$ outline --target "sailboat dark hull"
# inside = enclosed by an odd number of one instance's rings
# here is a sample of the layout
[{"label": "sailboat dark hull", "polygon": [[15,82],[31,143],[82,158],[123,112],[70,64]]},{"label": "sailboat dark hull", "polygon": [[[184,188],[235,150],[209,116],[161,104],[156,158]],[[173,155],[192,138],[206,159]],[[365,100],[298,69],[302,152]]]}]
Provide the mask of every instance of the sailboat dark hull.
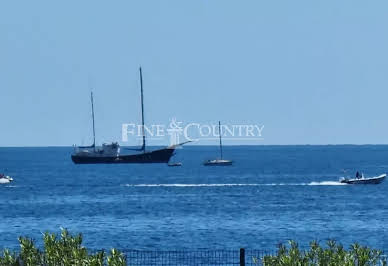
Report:
[{"label": "sailboat dark hull", "polygon": [[138,164],[147,163],[168,163],[174,152],[175,148],[166,148],[149,152],[130,155],[108,156],[85,156],[73,155],[71,156],[72,160],[75,164],[106,164],[129,163],[140,163]]}]

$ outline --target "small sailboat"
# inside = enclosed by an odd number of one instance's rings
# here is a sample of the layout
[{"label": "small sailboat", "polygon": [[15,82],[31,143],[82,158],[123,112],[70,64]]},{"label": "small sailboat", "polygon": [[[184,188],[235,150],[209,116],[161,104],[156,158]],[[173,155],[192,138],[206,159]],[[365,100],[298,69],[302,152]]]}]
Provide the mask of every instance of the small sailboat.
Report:
[{"label": "small sailboat", "polygon": [[229,160],[223,159],[222,139],[222,133],[220,121],[219,122],[219,136],[220,154],[220,158],[218,159],[208,160],[204,162],[204,165],[207,166],[228,166],[232,165],[233,161],[231,160]]},{"label": "small sailboat", "polygon": [[93,145],[86,147],[75,147],[75,151],[71,157],[72,161],[76,164],[94,164],[133,163],[168,163],[176,148],[186,143],[187,142],[174,145],[161,149],[150,151],[146,151],[146,143],[144,115],[143,88],[142,69],[139,68],[140,78],[141,100],[142,137],[142,146],[138,149],[133,149],[138,152],[134,154],[120,154],[120,145],[116,142],[109,144],[103,144],[101,148],[97,149],[95,145],[94,109],[93,102],[93,93],[91,95],[93,126]]},{"label": "small sailboat", "polygon": [[362,173],[360,176],[356,176],[356,178],[342,178],[340,179],[340,183],[351,184],[379,184],[385,180],[386,174],[383,174],[379,176],[373,177],[364,177],[364,175]]},{"label": "small sailboat", "polygon": [[4,184],[9,183],[13,181],[13,178],[9,176],[7,176],[4,174],[0,173],[0,184]]}]

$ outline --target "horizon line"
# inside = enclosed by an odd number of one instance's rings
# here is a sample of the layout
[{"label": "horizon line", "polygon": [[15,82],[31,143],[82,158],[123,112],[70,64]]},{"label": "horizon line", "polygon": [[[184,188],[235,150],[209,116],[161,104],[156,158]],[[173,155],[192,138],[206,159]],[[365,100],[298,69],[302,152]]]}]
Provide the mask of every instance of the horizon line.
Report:
[{"label": "horizon line", "polygon": [[[278,146],[388,146],[388,143],[382,143],[374,144],[370,143],[360,144],[350,144],[352,143],[345,144],[347,143],[341,144],[332,144],[328,143],[330,144],[223,144],[223,146]],[[76,146],[70,145],[36,145],[33,145],[29,146],[0,146],[0,148],[71,148]],[[184,146],[196,147],[207,146],[220,146],[217,144],[185,144]],[[162,145],[149,145],[146,147],[168,147],[170,146]],[[138,145],[120,145],[120,147],[136,147],[140,145]],[[103,146],[101,145],[96,145],[96,147]]]}]

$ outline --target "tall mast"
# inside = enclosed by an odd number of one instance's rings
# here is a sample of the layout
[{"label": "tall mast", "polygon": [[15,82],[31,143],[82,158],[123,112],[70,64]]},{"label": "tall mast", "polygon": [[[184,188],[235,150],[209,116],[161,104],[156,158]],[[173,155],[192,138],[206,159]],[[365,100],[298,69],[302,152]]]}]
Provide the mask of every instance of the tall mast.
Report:
[{"label": "tall mast", "polygon": [[221,125],[219,120],[219,136],[220,150],[221,160],[223,156],[222,146],[221,133],[222,135],[221,130]]},{"label": "tall mast", "polygon": [[143,91],[143,86],[142,71],[141,67],[139,68],[140,76],[141,94],[141,106],[142,124],[142,134],[143,138],[142,149],[144,153],[145,151],[145,144],[146,146],[145,136],[144,113],[144,108]]},{"label": "tall mast", "polygon": [[93,93],[92,91],[91,94],[91,99],[92,113],[93,129],[93,147],[95,151],[95,124],[94,109]]}]

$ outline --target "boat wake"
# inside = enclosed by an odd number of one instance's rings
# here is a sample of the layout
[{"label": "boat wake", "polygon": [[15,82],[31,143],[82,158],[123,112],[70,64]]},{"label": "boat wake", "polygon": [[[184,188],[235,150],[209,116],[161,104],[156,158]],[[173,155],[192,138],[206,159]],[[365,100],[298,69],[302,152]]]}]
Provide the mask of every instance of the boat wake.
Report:
[{"label": "boat wake", "polygon": [[324,181],[320,182],[312,182],[307,185],[314,186],[338,186],[347,185],[346,183],[342,183],[338,181]]},{"label": "boat wake", "polygon": [[266,184],[126,184],[123,186],[132,187],[217,187],[236,186],[261,186]]},{"label": "boat wake", "polygon": [[263,184],[255,183],[221,183],[215,184],[217,183],[209,184],[182,184],[184,183],[178,184],[125,184],[121,186],[130,187],[243,187],[266,186],[335,186],[346,185],[346,184],[335,181],[321,181],[321,182],[299,183],[261,183]]}]

